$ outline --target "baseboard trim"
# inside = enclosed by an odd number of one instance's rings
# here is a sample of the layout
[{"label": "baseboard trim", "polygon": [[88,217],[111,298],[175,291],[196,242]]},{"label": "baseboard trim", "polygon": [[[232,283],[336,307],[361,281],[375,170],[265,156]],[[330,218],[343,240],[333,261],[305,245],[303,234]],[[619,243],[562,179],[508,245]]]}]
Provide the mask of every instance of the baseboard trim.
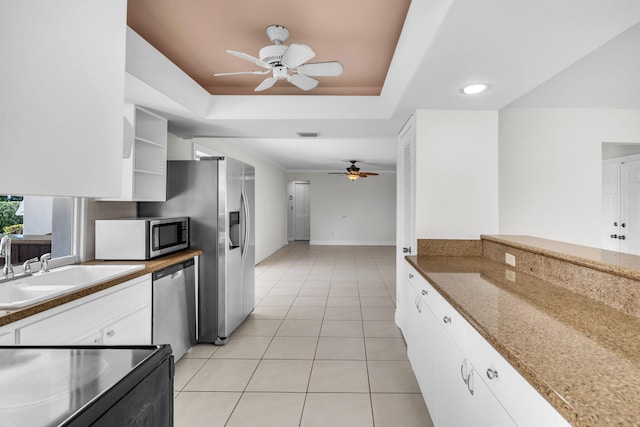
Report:
[{"label": "baseboard trim", "polygon": [[326,240],[312,240],[308,243],[311,245],[318,245],[341,246],[395,246],[397,242],[393,241],[354,241],[340,240],[336,241]]}]

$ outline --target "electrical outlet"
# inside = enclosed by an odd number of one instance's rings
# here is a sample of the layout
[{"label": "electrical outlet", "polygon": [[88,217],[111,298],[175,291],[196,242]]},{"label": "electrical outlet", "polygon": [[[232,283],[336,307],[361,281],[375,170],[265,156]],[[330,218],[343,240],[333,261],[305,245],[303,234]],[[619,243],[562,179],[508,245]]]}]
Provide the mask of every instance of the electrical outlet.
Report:
[{"label": "electrical outlet", "polygon": [[505,253],[505,263],[513,267],[515,267],[516,263],[516,259],[514,255],[507,253]]},{"label": "electrical outlet", "polygon": [[511,281],[511,282],[515,282],[516,280],[516,272],[512,270],[508,269],[505,272],[505,279]]}]

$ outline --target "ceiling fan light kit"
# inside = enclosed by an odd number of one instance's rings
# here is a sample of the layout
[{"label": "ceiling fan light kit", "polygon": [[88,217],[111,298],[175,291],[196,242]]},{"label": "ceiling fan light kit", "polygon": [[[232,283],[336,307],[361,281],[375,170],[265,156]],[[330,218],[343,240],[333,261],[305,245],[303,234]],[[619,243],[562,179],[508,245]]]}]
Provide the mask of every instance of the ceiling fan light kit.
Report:
[{"label": "ceiling fan light kit", "polygon": [[380,174],[373,172],[364,172],[359,169],[355,164],[358,160],[350,160],[351,165],[345,169],[348,171],[346,173],[338,172],[331,172],[328,174],[333,174],[346,175],[347,179],[351,181],[355,181],[361,178],[366,178],[369,176],[376,176]]},{"label": "ceiling fan light kit", "polygon": [[323,77],[341,75],[344,69],[341,63],[337,61],[313,63],[305,63],[315,56],[315,52],[308,46],[303,44],[291,43],[288,47],[282,43],[289,37],[289,31],[281,25],[272,25],[266,28],[266,33],[273,44],[262,48],[259,52],[259,59],[245,53],[231,50],[227,50],[228,53],[242,59],[253,63],[266,69],[262,71],[254,71],[217,73],[213,76],[220,76],[250,74],[258,75],[272,73],[272,76],[267,78],[253,90],[262,91],[272,87],[279,80],[285,80],[305,91],[315,88],[319,84],[318,80],[312,78],[312,76]]}]

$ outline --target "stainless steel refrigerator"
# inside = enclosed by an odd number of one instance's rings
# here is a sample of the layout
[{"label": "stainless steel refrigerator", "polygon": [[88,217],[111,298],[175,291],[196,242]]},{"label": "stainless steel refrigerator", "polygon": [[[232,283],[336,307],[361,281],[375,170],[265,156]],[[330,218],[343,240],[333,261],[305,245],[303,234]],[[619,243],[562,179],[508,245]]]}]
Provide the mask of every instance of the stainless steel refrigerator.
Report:
[{"label": "stainless steel refrigerator", "polygon": [[138,202],[139,216],[189,216],[190,247],[204,250],[199,260],[196,296],[196,341],[219,344],[225,344],[229,336],[246,318],[253,311],[255,302],[255,222],[254,216],[255,196],[255,172],[253,167],[236,160],[224,157],[210,157],[199,160],[167,161],[167,202]]}]

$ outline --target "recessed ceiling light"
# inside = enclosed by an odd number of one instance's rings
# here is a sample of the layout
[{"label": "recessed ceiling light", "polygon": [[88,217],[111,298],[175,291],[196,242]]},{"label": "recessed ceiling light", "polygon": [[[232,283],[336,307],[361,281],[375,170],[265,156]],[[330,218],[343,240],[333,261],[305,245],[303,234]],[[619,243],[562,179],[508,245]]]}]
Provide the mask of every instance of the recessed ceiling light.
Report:
[{"label": "recessed ceiling light", "polygon": [[475,95],[480,93],[484,91],[488,88],[488,85],[484,83],[474,83],[463,87],[461,90],[463,94],[470,95]]}]

